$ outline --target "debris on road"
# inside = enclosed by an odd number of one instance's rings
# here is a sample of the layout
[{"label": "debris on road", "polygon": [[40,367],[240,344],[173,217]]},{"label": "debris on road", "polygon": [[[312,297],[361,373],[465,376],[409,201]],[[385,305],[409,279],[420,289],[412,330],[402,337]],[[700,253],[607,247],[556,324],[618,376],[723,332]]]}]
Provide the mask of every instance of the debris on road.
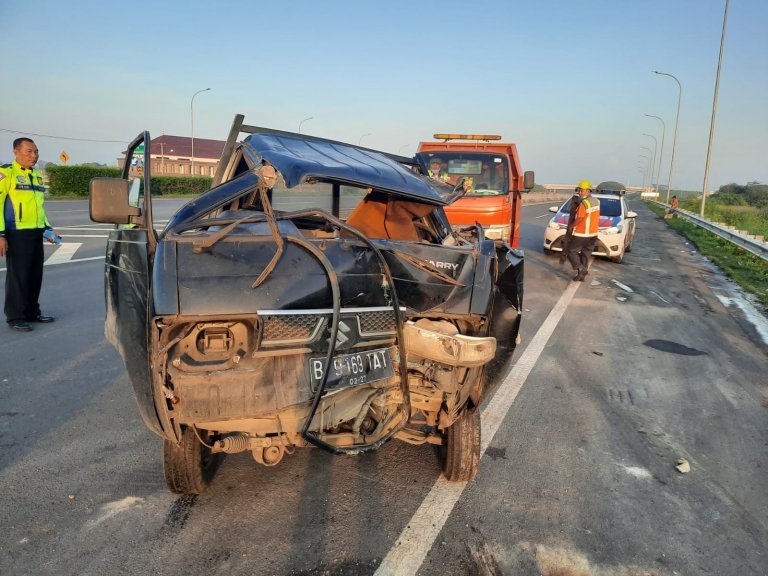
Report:
[{"label": "debris on road", "polygon": [[675,467],[677,471],[683,474],[690,472],[690,465],[686,458],[678,458],[677,462]]},{"label": "debris on road", "polygon": [[617,286],[621,289],[627,292],[632,293],[633,293],[633,290],[629,287],[622,283],[614,279],[610,280]]}]

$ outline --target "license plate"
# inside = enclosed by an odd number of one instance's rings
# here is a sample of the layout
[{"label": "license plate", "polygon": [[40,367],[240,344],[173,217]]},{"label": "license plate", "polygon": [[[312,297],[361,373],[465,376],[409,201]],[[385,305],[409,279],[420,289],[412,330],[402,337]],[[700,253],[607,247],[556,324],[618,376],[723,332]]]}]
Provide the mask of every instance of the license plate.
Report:
[{"label": "license plate", "polygon": [[[340,355],[333,357],[327,380],[326,390],[360,385],[392,377],[394,373],[388,348],[380,349]],[[326,358],[309,358],[310,381],[312,389],[317,389],[321,382]]]}]

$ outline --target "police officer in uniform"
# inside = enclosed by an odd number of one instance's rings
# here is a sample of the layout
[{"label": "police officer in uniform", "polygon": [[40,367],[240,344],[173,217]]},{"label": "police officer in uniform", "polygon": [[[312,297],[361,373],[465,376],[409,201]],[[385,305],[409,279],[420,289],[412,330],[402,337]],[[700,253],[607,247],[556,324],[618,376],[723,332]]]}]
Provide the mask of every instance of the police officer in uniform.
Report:
[{"label": "police officer in uniform", "polygon": [[6,257],[5,313],[8,325],[13,329],[24,332],[32,331],[32,322],[54,322],[54,317],[42,314],[38,301],[42,285],[44,256],[43,245],[43,234],[46,229],[52,230],[44,209],[44,187],[42,174],[33,168],[39,159],[39,150],[31,139],[23,137],[14,140],[13,149],[15,162],[0,166],[0,256]]}]

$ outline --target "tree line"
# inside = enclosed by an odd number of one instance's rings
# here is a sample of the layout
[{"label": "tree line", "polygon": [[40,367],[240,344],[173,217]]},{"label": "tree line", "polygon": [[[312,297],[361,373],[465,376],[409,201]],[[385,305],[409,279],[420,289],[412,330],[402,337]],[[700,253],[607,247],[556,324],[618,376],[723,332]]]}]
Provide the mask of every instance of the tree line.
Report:
[{"label": "tree line", "polygon": [[743,185],[732,183],[720,187],[716,193],[711,196],[711,200],[725,205],[742,206],[750,206],[758,208],[768,208],[768,185],[754,181]]}]

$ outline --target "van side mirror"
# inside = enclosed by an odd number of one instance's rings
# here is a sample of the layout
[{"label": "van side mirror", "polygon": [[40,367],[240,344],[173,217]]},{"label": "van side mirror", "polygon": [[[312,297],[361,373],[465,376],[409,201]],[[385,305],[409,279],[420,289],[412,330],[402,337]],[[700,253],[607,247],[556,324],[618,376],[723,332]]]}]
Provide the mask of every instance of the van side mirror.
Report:
[{"label": "van side mirror", "polygon": [[141,209],[129,203],[130,182],[126,179],[98,177],[91,179],[89,186],[89,205],[90,217],[92,221],[101,223],[124,224],[131,224],[131,218],[141,216]]},{"label": "van side mirror", "polygon": [[534,187],[535,183],[534,171],[525,171],[523,179],[523,190],[530,191]]}]

